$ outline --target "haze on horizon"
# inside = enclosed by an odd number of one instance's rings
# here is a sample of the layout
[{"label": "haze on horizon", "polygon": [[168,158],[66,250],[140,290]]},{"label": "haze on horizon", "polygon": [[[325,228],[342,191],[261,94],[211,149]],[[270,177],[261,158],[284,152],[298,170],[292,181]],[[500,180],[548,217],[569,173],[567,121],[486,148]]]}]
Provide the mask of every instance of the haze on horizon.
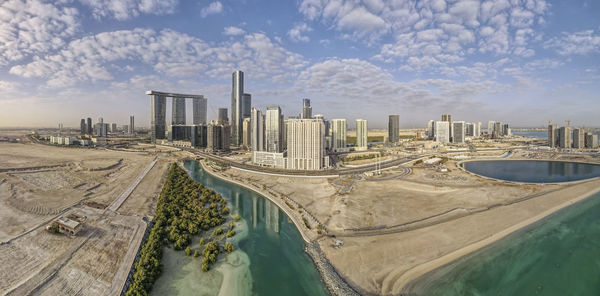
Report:
[{"label": "haze on horizon", "polygon": [[314,114],[323,114],[328,118],[347,118],[351,128],[355,118],[368,119],[370,128],[385,128],[388,114],[401,114],[401,128],[424,127],[429,119],[439,120],[442,113],[450,113],[455,120],[478,121],[501,120],[514,126],[543,126],[549,119],[562,126],[568,118],[574,126],[600,127],[600,1],[493,0],[369,1],[323,0],[274,1],[224,1],[131,0],[69,1],[7,0],[0,3],[0,126],[78,126],[80,118],[89,117],[126,125],[130,115],[136,115],[136,126],[149,126],[149,99],[144,93],[148,89],[205,95],[208,99],[210,120],[215,118],[217,107],[230,107],[231,73],[238,69],[245,72],[245,91],[252,94],[253,105],[263,109],[270,104],[280,104],[286,116],[299,114],[303,97],[311,98]]}]

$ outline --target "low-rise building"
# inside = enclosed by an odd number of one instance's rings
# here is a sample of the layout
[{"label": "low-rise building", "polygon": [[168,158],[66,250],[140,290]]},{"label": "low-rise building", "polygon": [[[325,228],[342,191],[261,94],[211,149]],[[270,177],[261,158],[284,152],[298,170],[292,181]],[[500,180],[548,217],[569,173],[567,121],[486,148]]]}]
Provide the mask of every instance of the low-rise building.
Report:
[{"label": "low-rise building", "polygon": [[279,153],[274,152],[258,151],[253,151],[253,162],[258,165],[279,168],[285,168],[285,152]]}]

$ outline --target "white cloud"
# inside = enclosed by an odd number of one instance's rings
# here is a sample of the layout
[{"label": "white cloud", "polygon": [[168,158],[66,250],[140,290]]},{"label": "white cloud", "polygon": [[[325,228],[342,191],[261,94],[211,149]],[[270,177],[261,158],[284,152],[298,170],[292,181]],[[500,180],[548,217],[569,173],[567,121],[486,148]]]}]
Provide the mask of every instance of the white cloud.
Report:
[{"label": "white cloud", "polygon": [[0,3],[0,65],[6,65],[11,62],[20,60],[32,54],[40,54],[60,48],[65,44],[64,39],[75,35],[80,29],[80,23],[78,19],[78,12],[75,8],[59,7],[37,0],[9,0]]},{"label": "white cloud", "polygon": [[544,43],[544,47],[554,49],[558,53],[562,55],[583,55],[600,52],[600,36],[593,30],[588,30],[572,33],[563,32],[560,36],[552,38]]},{"label": "white cloud", "polygon": [[300,23],[298,24],[297,24],[291,29],[287,32],[287,34],[290,39],[291,40],[295,42],[307,42],[311,39],[307,36],[302,34],[312,31],[313,29],[309,27],[306,23]]},{"label": "white cloud", "polygon": [[223,32],[225,35],[232,36],[242,35],[246,32],[242,29],[238,27],[232,26],[228,26],[230,27],[225,27],[224,32]]},{"label": "white cloud", "polygon": [[200,14],[203,18],[209,16],[207,15],[217,14],[221,13],[223,10],[223,6],[220,1],[216,1],[211,3],[210,4],[202,9]]},{"label": "white cloud", "polygon": [[211,45],[200,39],[185,34],[170,30],[155,31],[150,29],[135,29],[101,33],[71,41],[68,46],[55,54],[38,58],[27,64],[14,66],[10,70],[11,74],[27,77],[39,77],[47,79],[47,85],[54,87],[62,87],[84,82],[113,81],[112,63],[120,62],[140,62],[150,66],[157,72],[172,77],[195,77],[204,76],[222,78],[228,76],[233,69],[242,69],[258,79],[270,79],[275,76],[280,80],[288,79],[298,70],[307,64],[301,55],[291,52],[272,42],[268,37],[261,33],[248,34],[238,41],[230,41],[217,45]]},{"label": "white cloud", "polygon": [[421,69],[445,64],[442,57],[449,57],[448,61],[462,61],[468,54],[491,53],[497,55],[517,55],[529,58],[536,53],[528,44],[540,34],[535,31],[537,24],[541,23],[548,9],[545,0],[527,0],[523,1],[511,0],[454,0],[450,1],[438,0],[416,1],[407,0],[395,1],[318,0],[302,0],[298,8],[308,21],[320,21],[339,32],[338,37],[356,40],[366,40],[368,46],[375,44],[385,36],[391,36],[395,41],[381,45],[381,51],[373,58],[390,63],[398,62],[405,69]]},{"label": "white cloud", "polygon": [[173,13],[178,3],[178,0],[78,0],[83,4],[92,9],[92,15],[97,19],[108,17],[113,17],[118,20],[125,20],[130,18],[139,16],[141,13],[154,14],[159,15]]}]

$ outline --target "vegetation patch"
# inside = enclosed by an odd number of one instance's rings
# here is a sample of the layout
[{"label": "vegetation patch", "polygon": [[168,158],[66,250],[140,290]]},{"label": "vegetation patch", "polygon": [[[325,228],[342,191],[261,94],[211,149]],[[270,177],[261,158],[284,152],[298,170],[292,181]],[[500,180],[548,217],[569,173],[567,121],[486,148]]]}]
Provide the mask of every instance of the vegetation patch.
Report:
[{"label": "vegetation patch", "polygon": [[[148,239],[140,251],[140,258],[136,264],[132,282],[125,295],[149,295],[155,280],[159,277],[163,267],[161,262],[163,246],[171,246],[176,250],[185,250],[186,256],[200,257],[200,251],[190,249],[192,237],[208,231],[225,223],[229,210],[226,206],[226,199],[214,191],[191,179],[184,170],[174,163],[171,167],[159,198],[155,217],[153,221],[154,226],[150,232]],[[200,241],[204,247],[201,253],[202,257],[202,270],[208,271],[211,265],[215,263],[221,248],[226,249],[220,245],[217,239],[212,240],[204,245],[204,237]],[[223,233],[223,229],[218,228],[213,231]],[[232,245],[229,249],[234,250]]]}]

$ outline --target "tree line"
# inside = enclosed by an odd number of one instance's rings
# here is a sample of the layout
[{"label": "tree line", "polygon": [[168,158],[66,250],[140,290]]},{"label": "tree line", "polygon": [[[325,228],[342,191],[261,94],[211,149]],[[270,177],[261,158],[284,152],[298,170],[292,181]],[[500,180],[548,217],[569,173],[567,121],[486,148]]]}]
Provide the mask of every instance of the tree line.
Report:
[{"label": "tree line", "polygon": [[[221,195],[190,178],[186,172],[176,164],[172,164],[157,203],[156,215],[153,220],[153,226],[146,242],[140,252],[140,257],[136,264],[132,282],[126,292],[126,296],[141,295],[148,295],[154,283],[161,273],[163,267],[161,262],[163,246],[171,246],[176,250],[186,250],[186,254],[190,255],[192,250],[188,247],[192,241],[192,237],[219,226],[225,223],[229,210],[226,206],[227,201]],[[202,253],[202,270],[209,271],[211,264],[216,263],[220,248],[217,237],[205,244],[202,237],[201,242],[204,246]],[[229,252],[233,251],[233,245],[227,243],[223,250]],[[199,257],[198,250],[194,251],[194,257]],[[230,225],[228,230],[232,231],[234,225]],[[221,234],[223,229],[217,228]]]}]

